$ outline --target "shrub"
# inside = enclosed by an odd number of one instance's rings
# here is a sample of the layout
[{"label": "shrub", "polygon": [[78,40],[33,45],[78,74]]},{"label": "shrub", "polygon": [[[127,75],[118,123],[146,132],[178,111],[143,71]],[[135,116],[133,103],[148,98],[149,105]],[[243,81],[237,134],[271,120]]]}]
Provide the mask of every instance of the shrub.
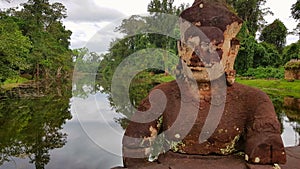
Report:
[{"label": "shrub", "polygon": [[242,76],[255,77],[253,78],[262,79],[266,79],[273,78],[280,79],[284,78],[284,67],[275,68],[271,67],[259,67],[257,68],[249,68],[246,73],[242,74]]},{"label": "shrub", "polygon": [[292,60],[288,62],[287,62],[284,67],[286,69],[290,69],[288,70],[295,69],[299,69],[300,67],[300,60]]}]

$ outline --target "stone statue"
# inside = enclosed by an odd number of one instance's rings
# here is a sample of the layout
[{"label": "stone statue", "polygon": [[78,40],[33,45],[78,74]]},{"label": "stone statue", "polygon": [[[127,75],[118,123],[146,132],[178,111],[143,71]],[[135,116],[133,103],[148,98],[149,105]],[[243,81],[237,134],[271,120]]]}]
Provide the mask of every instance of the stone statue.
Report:
[{"label": "stone statue", "polygon": [[180,18],[181,41],[177,43],[180,59],[178,66],[177,79],[171,82],[160,84],[151,91],[148,97],[143,100],[128,126],[123,139],[123,146],[124,166],[129,167],[141,163],[146,163],[169,151],[189,155],[228,155],[239,151],[244,152],[244,158],[248,163],[267,164],[286,163],[286,156],[280,133],[281,126],[278,120],[272,103],[268,96],[260,90],[239,84],[234,82],[235,78],[234,61],[237,55],[240,45],[236,37],[242,25],[242,21],[221,2],[205,0],[196,0],[192,6],[181,13]]}]

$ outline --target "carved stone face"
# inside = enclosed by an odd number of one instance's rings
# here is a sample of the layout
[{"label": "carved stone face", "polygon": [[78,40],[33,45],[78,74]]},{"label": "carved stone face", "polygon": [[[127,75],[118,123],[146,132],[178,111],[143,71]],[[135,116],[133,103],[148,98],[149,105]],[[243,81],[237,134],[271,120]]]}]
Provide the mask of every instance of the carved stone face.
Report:
[{"label": "carved stone face", "polygon": [[[222,53],[222,46],[224,41],[222,32],[219,28],[215,27],[198,27],[196,22],[195,25],[181,18],[180,20],[181,41],[178,42],[178,47],[179,55],[181,59],[181,64],[185,74],[190,78],[194,78],[198,82],[209,82],[210,80],[214,80],[218,78],[224,74],[224,69],[221,63]],[[192,74],[189,73],[192,72]]]},{"label": "carved stone face", "polygon": [[[235,82],[235,72],[233,68],[235,59],[239,49],[239,41],[235,38],[241,28],[242,22],[238,17],[223,6],[205,1],[200,1],[194,2],[193,6],[182,12],[180,20],[180,24],[181,40],[178,44],[178,49],[181,60],[180,65],[186,77],[193,78],[198,82],[208,82],[219,78],[225,74],[229,85]],[[186,18],[190,20],[185,20]]]}]

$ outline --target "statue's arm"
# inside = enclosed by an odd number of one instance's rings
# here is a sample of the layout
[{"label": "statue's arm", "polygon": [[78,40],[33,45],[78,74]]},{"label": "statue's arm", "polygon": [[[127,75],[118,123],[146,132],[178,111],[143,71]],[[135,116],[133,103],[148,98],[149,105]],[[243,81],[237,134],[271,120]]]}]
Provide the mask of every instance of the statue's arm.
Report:
[{"label": "statue's arm", "polygon": [[151,112],[151,107],[148,97],[142,101],[142,102],[138,108],[138,111],[134,114],[125,131],[122,143],[123,145],[123,162],[125,167],[135,166],[139,166],[139,164],[142,166],[150,162],[148,160],[151,152],[151,147],[156,138],[160,128],[159,115],[155,114],[157,112]]},{"label": "statue's arm", "polygon": [[252,113],[248,118],[246,133],[245,158],[248,162],[253,163],[266,164],[270,164],[279,163],[284,164],[286,161],[286,156],[281,136],[281,125],[279,121],[275,112],[274,107],[269,97],[263,92],[259,91],[260,92],[255,92],[251,98],[255,97],[254,101],[249,102],[251,107],[247,108],[252,110],[248,113]]}]

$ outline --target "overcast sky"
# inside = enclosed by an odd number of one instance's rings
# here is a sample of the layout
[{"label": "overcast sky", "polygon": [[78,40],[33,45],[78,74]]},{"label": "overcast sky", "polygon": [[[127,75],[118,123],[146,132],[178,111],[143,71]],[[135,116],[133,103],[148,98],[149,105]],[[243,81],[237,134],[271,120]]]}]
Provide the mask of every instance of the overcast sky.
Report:
[{"label": "overcast sky", "polygon": [[[129,16],[139,14],[145,14],[147,11],[147,6],[150,0],[55,0],[62,3],[67,7],[67,13],[68,17],[64,21],[65,27],[73,32],[71,39],[71,48],[78,48],[86,46],[87,43],[93,36],[94,38],[97,31],[97,42],[93,42],[102,44],[97,47],[98,52],[104,52],[107,48],[110,42],[118,36],[113,30],[113,25],[110,24],[113,22],[118,23],[117,20],[121,20]],[[265,19],[270,23],[274,21],[277,18],[284,22],[284,23],[291,32],[296,25],[296,21],[291,18],[290,9],[292,5],[297,1],[295,0],[280,1],[268,0],[266,6],[269,7],[274,14],[274,16],[267,16]],[[26,2],[26,0],[10,0],[13,2],[8,3],[4,0],[0,0],[0,8],[11,6],[15,6],[21,2]],[[287,44],[289,44],[297,41],[298,37],[289,35],[287,38]],[[187,3],[192,4],[194,0],[175,0],[175,4]],[[50,0],[50,2],[54,2],[54,0]]]}]

